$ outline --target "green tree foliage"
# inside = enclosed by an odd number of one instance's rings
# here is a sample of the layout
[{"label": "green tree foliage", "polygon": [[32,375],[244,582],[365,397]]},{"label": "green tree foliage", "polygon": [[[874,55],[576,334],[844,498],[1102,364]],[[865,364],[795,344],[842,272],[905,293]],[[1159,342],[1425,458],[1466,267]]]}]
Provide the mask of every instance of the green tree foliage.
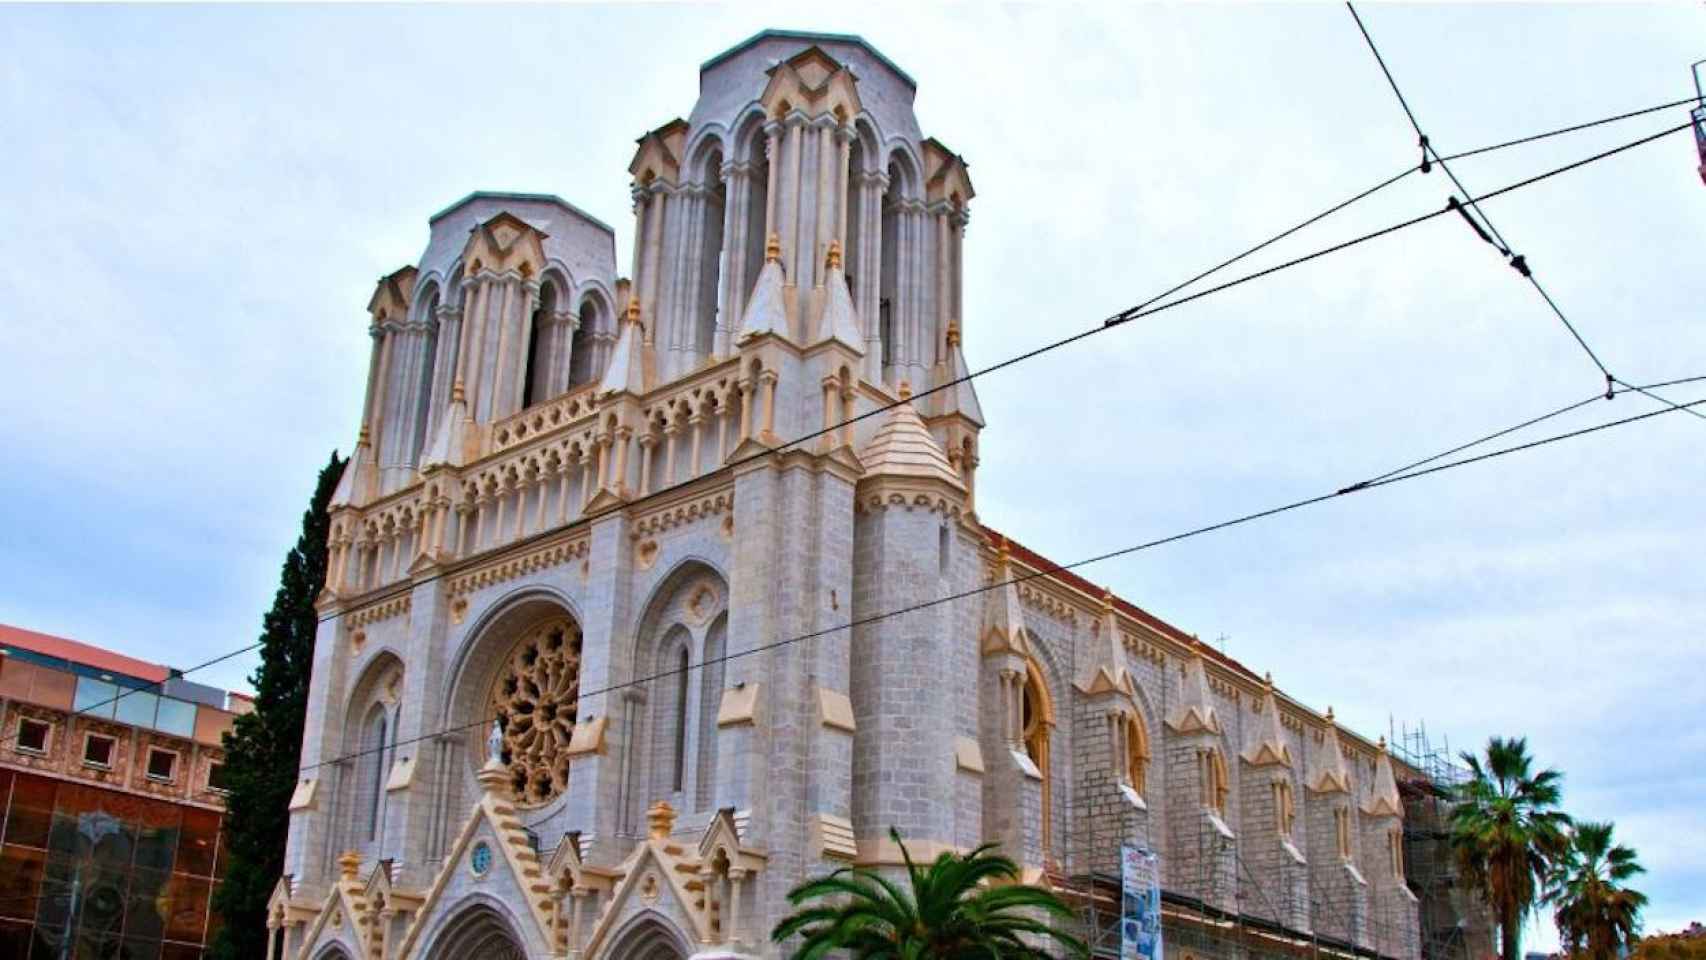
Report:
[{"label": "green tree foliage", "polygon": [[229,866],[212,904],[225,921],[211,953],[218,960],[249,960],[266,955],[266,903],[282,870],[288,825],[287,804],[296,784],[318,617],[314,602],[325,585],[329,520],[327,507],[346,462],[334,452],[320,475],[296,545],[286,558],[274,604],[263,620],[259,666],[250,678],[256,693],[254,712],[237,718],[234,729],[225,735],[226,777],[229,792],[223,839]]},{"label": "green tree foliage", "polygon": [[1648,898],[1624,884],[1644,871],[1632,849],[1613,843],[1613,823],[1581,822],[1569,834],[1569,844],[1554,873],[1548,899],[1554,906],[1554,915],[1562,946],[1568,954],[1593,960],[1615,960],[1625,947],[1633,943],[1640,927],[1640,914]]},{"label": "green tree foliage", "polygon": [[1692,931],[1680,933],[1642,937],[1635,945],[1630,956],[1631,960],[1706,960],[1706,935]]},{"label": "green tree foliage", "polygon": [[1076,957],[1088,957],[1086,944],[1046,921],[1071,919],[1072,911],[1048,890],[1017,883],[1021,874],[1013,860],[995,853],[990,843],[964,855],[944,851],[928,867],[915,864],[896,830],[889,833],[903,853],[910,891],[871,870],[853,867],[802,883],[787,895],[792,906],[815,902],[782,920],[770,934],[777,944],[797,935],[804,938],[791,955],[794,960],[818,960],[839,949],[860,960],[1009,960],[1049,956],[1028,942],[1053,941]]},{"label": "green tree foliage", "polygon": [[1466,882],[1487,901],[1500,925],[1503,960],[1520,960],[1520,924],[1541,898],[1547,878],[1564,855],[1568,842],[1569,817],[1559,809],[1562,775],[1550,767],[1534,774],[1525,739],[1492,737],[1487,744],[1485,760],[1466,752],[1461,755],[1471,770],[1471,779],[1461,787],[1451,817],[1453,850]]}]

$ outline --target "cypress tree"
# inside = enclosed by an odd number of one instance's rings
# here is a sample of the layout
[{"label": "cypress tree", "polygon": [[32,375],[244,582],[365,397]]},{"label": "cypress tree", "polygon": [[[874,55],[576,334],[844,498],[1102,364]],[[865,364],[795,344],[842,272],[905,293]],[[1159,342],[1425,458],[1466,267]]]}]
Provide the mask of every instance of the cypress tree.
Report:
[{"label": "cypress tree", "polygon": [[288,823],[288,803],[296,782],[318,622],[315,601],[324,586],[327,570],[328,506],[346,462],[334,451],[320,475],[296,545],[286,557],[273,606],[263,619],[259,665],[250,678],[256,694],[254,712],[238,717],[224,739],[228,796],[223,839],[228,867],[212,903],[224,921],[211,950],[216,960],[248,960],[266,955],[266,904],[283,869]]}]

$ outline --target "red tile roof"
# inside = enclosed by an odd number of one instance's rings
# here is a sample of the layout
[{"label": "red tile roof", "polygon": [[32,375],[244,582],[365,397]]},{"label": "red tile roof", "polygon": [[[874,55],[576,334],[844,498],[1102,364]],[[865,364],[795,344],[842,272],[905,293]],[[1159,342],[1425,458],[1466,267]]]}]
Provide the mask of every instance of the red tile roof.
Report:
[{"label": "red tile roof", "polygon": [[7,625],[0,623],[0,646],[11,646],[114,673],[118,673],[153,682],[163,682],[170,674],[166,667],[146,662],[76,641]]},{"label": "red tile roof", "polygon": [[[1134,604],[1115,595],[1114,602],[1116,608],[1154,630],[1192,649],[1201,651],[1205,659],[1215,661],[1259,683],[1263,678],[1259,674],[1188,633],[1164,621]],[[998,548],[1000,540],[1006,539],[1011,555],[1020,562],[1037,571],[1050,571],[1045,576],[1099,599],[1106,589],[1070,570],[1055,569],[1058,565],[987,525],[982,526],[993,548]]]}]

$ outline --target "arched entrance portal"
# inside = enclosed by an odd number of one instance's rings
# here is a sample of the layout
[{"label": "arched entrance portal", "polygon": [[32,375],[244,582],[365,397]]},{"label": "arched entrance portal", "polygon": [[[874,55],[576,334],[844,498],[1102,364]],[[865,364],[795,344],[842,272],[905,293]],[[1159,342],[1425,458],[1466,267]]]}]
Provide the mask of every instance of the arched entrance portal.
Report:
[{"label": "arched entrance portal", "polygon": [[668,922],[653,914],[637,917],[613,940],[611,948],[604,956],[610,960],[686,960],[689,953],[686,943]]},{"label": "arched entrance portal", "polygon": [[480,904],[470,908],[445,927],[425,955],[430,960],[527,960],[527,956],[505,919],[494,909]]}]

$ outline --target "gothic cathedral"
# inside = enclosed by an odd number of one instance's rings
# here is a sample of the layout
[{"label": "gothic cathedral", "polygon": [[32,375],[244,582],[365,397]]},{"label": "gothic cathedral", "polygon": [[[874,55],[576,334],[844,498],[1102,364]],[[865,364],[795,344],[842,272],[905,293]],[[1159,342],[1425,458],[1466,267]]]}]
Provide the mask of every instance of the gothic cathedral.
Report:
[{"label": "gothic cathedral", "polygon": [[271,901],[272,956],[317,960],[777,957],[768,935],[800,880],[847,865],[897,866],[896,827],[916,858],[995,841],[1040,885],[1114,872],[1122,842],[1156,851],[1169,901],[1261,919],[1276,941],[1306,936],[1366,957],[1417,960],[1416,904],[1403,879],[1401,764],[1184,632],[1052,565],[986,526],[975,510],[981,410],[961,352],[963,243],[973,191],[965,160],[918,128],[912,78],[859,37],[766,31],[704,63],[693,111],[643,135],[630,165],[636,239],[626,278],[618,276],[612,229],[554,195],[474,193],[433,216],[421,261],[382,278],[368,305],[372,350],[358,444],[333,502],[331,555],[285,869]]}]

